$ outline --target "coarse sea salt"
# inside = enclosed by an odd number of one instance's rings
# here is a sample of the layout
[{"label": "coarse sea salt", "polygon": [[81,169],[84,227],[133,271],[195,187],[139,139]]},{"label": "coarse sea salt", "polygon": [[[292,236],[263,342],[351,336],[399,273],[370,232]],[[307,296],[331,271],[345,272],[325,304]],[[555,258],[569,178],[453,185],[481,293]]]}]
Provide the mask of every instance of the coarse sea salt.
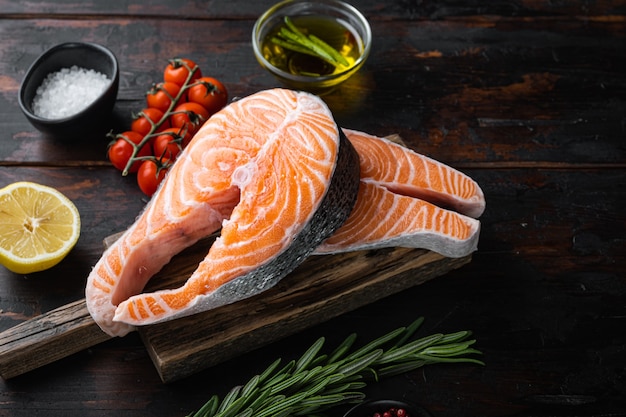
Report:
[{"label": "coarse sea salt", "polygon": [[59,119],[68,117],[78,113],[94,102],[105,90],[111,81],[106,75],[91,69],[85,69],[75,65],[69,68],[63,68],[58,71],[48,74],[37,90],[32,105],[33,111],[37,116],[48,119]]}]

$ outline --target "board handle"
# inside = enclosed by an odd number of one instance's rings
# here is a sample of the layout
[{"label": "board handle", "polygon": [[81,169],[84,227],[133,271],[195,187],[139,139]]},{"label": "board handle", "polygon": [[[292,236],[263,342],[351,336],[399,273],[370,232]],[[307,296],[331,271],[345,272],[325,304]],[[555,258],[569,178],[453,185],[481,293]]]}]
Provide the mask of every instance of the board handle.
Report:
[{"label": "board handle", "polygon": [[[17,376],[94,346],[112,338],[101,329],[91,316],[87,308],[86,299],[83,298],[21,323],[0,333],[0,376],[5,379]],[[170,263],[154,277],[156,282],[152,288],[149,284],[148,289],[152,290],[179,285],[186,280],[197,267],[199,261],[204,258],[212,242],[217,234],[213,234],[197,243],[172,259]],[[118,233],[104,238],[103,244],[105,249],[118,239],[122,233]]]},{"label": "board handle", "polygon": [[111,338],[108,334],[102,331],[89,314],[85,298],[66,305],[21,323],[0,333],[0,376],[4,379],[9,379],[94,346]]}]

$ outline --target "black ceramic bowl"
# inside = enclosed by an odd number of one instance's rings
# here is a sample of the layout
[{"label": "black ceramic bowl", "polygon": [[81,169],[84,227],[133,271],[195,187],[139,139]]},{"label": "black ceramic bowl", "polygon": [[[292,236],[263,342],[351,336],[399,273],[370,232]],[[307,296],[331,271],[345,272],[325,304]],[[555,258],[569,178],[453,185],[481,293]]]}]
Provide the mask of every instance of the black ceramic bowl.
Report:
[{"label": "black ceramic bowl", "polygon": [[[92,132],[104,129],[107,122],[110,118],[117,96],[119,85],[119,71],[117,59],[109,49],[97,44],[72,42],[60,44],[51,48],[44,53],[32,64],[22,82],[19,93],[19,103],[23,112],[32,125],[40,131],[51,136],[63,139],[73,139]],[[110,83],[97,99],[79,112],[67,117],[52,119],[40,117],[33,112],[33,101],[39,88],[47,76],[64,68],[70,68],[74,65],[87,70],[93,70],[106,75]]]},{"label": "black ceramic bowl", "polygon": [[431,417],[430,414],[420,407],[412,403],[404,401],[383,399],[379,400],[370,400],[359,404],[350,409],[343,417],[371,417],[378,413],[381,415],[392,408],[406,410],[406,417]]}]

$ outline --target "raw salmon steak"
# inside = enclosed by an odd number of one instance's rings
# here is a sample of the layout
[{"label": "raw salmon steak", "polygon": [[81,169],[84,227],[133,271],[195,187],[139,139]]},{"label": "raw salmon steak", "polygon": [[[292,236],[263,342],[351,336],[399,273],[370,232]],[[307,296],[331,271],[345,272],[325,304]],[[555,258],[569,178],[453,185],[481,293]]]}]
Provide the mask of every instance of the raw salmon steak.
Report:
[{"label": "raw salmon steak", "polygon": [[[155,323],[197,313],[246,298],[270,288],[297,266],[347,219],[355,203],[359,185],[359,157],[335,122],[329,110],[322,100],[310,94],[281,89],[260,92],[230,104],[207,121],[175,162],[162,184],[131,227],[106,250],[89,275],[86,287],[86,300],[90,314],[104,331],[113,336],[123,336],[139,325]],[[220,229],[221,233],[197,268],[182,287],[150,293],[141,293],[149,279],[182,250]]]},{"label": "raw salmon steak", "polygon": [[360,185],[356,206],[348,219],[337,232],[316,249],[315,254],[326,254],[397,246],[428,249],[449,257],[463,257],[476,250],[480,231],[480,222],[475,219],[482,214],[485,208],[484,194],[478,184],[468,176],[448,166],[388,140],[353,130],[342,129],[359,154],[360,162]]}]

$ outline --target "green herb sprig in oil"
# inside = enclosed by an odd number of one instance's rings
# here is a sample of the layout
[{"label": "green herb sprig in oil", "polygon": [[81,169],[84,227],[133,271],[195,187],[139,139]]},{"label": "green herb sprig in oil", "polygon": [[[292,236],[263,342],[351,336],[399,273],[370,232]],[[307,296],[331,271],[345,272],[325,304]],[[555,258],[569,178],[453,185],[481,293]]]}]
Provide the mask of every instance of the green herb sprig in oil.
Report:
[{"label": "green herb sprig in oil", "polygon": [[355,334],[349,335],[331,354],[320,354],[326,339],[320,338],[296,361],[291,361],[280,368],[281,359],[277,359],[264,372],[251,378],[245,385],[235,387],[221,400],[215,395],[198,411],[191,417],[279,417],[312,415],[342,404],[358,403],[366,398],[362,390],[367,385],[367,381],[377,381],[381,378],[408,372],[429,364],[444,363],[470,363],[485,364],[472,356],[481,352],[471,347],[475,342],[468,330],[449,334],[435,334],[410,341],[424,319],[420,318],[407,327],[401,327],[351,352],[352,347],[357,338]]},{"label": "green herb sprig in oil", "polygon": [[285,15],[284,20],[285,26],[281,27],[277,35],[270,40],[277,45],[295,52],[301,53],[316,57],[335,67],[344,66],[349,66],[349,62],[334,48],[313,34],[305,34],[301,29],[297,27],[289,17]]}]

